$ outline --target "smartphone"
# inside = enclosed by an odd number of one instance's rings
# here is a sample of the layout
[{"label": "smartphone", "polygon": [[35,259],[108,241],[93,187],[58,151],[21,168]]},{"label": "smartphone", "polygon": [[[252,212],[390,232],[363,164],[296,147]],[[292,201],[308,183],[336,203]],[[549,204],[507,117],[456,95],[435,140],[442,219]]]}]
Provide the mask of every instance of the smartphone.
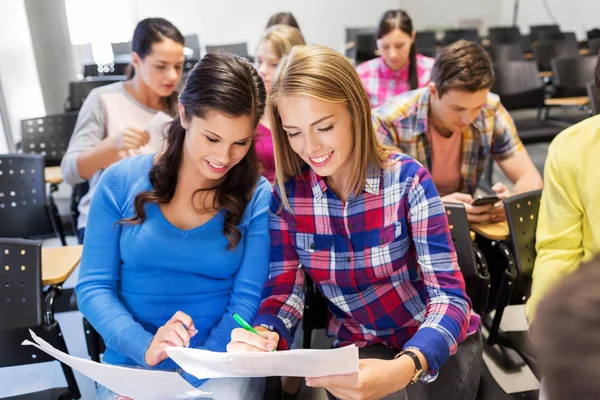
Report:
[{"label": "smartphone", "polygon": [[491,195],[487,196],[480,196],[475,199],[471,204],[471,205],[476,206],[492,205],[500,201],[499,197],[495,195]]}]

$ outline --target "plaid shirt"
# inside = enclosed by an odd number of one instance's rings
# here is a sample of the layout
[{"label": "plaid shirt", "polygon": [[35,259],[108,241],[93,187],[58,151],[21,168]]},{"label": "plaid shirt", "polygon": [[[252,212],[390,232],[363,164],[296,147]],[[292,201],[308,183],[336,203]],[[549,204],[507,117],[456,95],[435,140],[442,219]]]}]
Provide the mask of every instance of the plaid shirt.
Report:
[{"label": "plaid shirt", "polygon": [[[389,98],[400,94],[410,90],[408,78],[409,72],[409,64],[397,71],[391,70],[385,63],[382,57],[377,58],[367,61],[357,66],[356,70],[369,97],[371,105],[374,108],[382,104]],[[434,63],[434,59],[418,54],[416,56],[417,69],[418,87],[423,87],[427,85],[430,80],[431,69]]]},{"label": "plaid shirt", "polygon": [[280,197],[275,189],[271,205],[271,255],[270,276],[263,290],[263,298],[255,324],[269,326],[280,334],[279,348],[287,350],[293,339],[292,333],[302,316],[304,304],[304,270],[308,273],[328,302],[329,308],[328,334],[336,336],[335,346],[353,344],[362,347],[378,343],[394,348],[416,347],[424,354],[430,367],[429,379],[433,379],[448,356],[456,352],[457,345],[477,329],[480,319],[471,310],[471,303],[465,293],[465,284],[458,266],[443,206],[428,172],[410,157],[396,153],[390,156],[390,167],[383,169],[371,165],[364,190],[359,196],[349,198],[345,204],[328,188],[324,180],[308,167],[295,179],[286,184],[290,204],[293,214],[281,207]]},{"label": "plaid shirt", "polygon": [[[524,149],[523,145],[518,136],[513,120],[508,112],[502,105],[498,96],[490,93],[487,98],[487,102],[473,123],[462,133],[461,172],[461,192],[474,194],[484,170],[490,155],[497,161],[508,159]],[[408,92],[402,95],[392,98],[379,108],[373,112],[373,120],[378,137],[384,144],[398,147],[401,151],[414,158],[431,171],[432,164],[431,157],[431,147],[428,135],[429,89],[425,88]]]}]

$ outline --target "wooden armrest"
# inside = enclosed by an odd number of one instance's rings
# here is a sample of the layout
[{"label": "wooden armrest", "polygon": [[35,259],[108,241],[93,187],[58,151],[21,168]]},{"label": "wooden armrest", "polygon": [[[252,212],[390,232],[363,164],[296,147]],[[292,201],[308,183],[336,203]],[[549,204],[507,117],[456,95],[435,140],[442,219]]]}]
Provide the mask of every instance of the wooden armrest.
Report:
[{"label": "wooden armrest", "polygon": [[529,52],[525,53],[524,52],[523,57],[524,59],[529,60],[533,59],[534,57],[533,53]]},{"label": "wooden armrest", "polygon": [[590,100],[588,96],[580,96],[578,97],[552,98],[545,99],[544,104],[547,106],[584,106],[589,104]]},{"label": "wooden armrest", "polygon": [[42,248],[42,281],[43,285],[54,285],[63,283],[68,278],[79,263],[81,258],[83,247],[82,245],[77,245],[75,246],[66,246],[51,248]]},{"label": "wooden armrest", "polygon": [[553,75],[552,71],[540,71],[539,73],[539,77],[542,78],[549,78],[553,76]]},{"label": "wooden armrest", "polygon": [[579,49],[579,54],[585,56],[590,55],[590,50],[586,48],[582,48],[584,49]]},{"label": "wooden armrest", "polygon": [[494,223],[471,223],[471,230],[482,236],[491,240],[505,240],[509,238],[509,230],[508,225],[506,221]]},{"label": "wooden armrest", "polygon": [[62,173],[60,167],[56,166],[57,167],[46,167],[44,171],[45,173],[45,179],[46,183],[54,184],[58,184],[62,182],[63,180]]}]

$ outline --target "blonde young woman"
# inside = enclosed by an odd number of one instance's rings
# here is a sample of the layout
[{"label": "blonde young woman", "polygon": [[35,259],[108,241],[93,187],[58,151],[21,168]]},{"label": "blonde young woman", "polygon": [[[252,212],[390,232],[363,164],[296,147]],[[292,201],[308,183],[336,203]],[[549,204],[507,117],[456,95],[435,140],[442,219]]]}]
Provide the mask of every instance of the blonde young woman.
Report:
[{"label": "blonde young woman", "polygon": [[427,170],[410,157],[384,147],[378,142],[372,125],[369,99],[353,66],[335,51],[319,46],[298,46],[282,62],[272,88],[268,105],[275,149],[277,180],[270,206],[271,251],[270,272],[259,311],[254,323],[261,336],[237,328],[233,332],[228,351],[267,351],[274,348],[285,351],[291,343],[293,330],[302,316],[304,271],[308,273],[329,304],[329,334],[336,338],[334,346],[356,344],[360,349],[360,371],[354,375],[306,379],[308,386],[326,388],[332,398],[345,399],[367,398],[372,399],[474,399],[478,387],[481,357],[481,339],[478,331],[479,317],[472,313],[463,278],[457,264],[442,203]]},{"label": "blonde young woman", "polygon": [[[256,61],[255,66],[265,85],[268,97],[271,90],[273,81],[277,67],[281,59],[291,50],[293,46],[305,44],[304,38],[298,29],[287,25],[273,25],[265,31],[259,43],[256,54]],[[275,168],[271,135],[270,124],[266,113],[261,119],[256,131],[255,143],[258,156],[263,168],[263,175],[272,183],[275,177]]]}]

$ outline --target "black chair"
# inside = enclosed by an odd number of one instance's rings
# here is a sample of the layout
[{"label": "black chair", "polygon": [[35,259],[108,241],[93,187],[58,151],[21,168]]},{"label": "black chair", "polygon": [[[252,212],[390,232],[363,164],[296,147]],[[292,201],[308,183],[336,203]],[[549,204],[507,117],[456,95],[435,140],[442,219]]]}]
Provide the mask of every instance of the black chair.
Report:
[{"label": "black chair", "polygon": [[577,43],[572,41],[555,41],[553,42],[538,42],[532,44],[534,57],[538,65],[539,71],[551,71],[551,60],[555,58],[570,57],[579,56],[579,51]]},{"label": "black chair", "polygon": [[487,261],[475,242],[471,239],[469,223],[465,209],[463,204],[457,203],[444,203],[452,240],[457,254],[458,263],[464,278],[466,287],[467,293],[472,302],[473,310],[482,316],[487,307],[488,297],[490,286],[490,275],[488,270]]},{"label": "black chair", "polygon": [[600,52],[600,38],[593,38],[595,39],[590,39],[588,42],[588,46],[590,54],[590,55],[594,56],[598,56]]},{"label": "black chair", "polygon": [[9,154],[0,156],[0,222],[0,237],[26,238],[33,239],[43,238],[56,235],[65,246],[64,235],[57,212],[51,208],[47,198],[44,174],[44,161],[43,156],[34,154]]},{"label": "black chair", "polygon": [[132,52],[132,43],[133,42],[129,41],[127,42],[111,43],[111,47],[113,52],[113,55],[117,56],[118,55],[130,55]]},{"label": "black chair", "polygon": [[538,40],[541,42],[565,41],[569,41],[577,43],[577,39],[574,32],[566,32],[546,31],[542,31],[538,33]]},{"label": "black chair", "polygon": [[94,77],[90,77],[75,81],[69,82],[69,93],[65,109],[67,111],[76,111],[80,110],[85,100],[91,91],[96,88],[125,80],[125,76],[98,76]]},{"label": "black chair", "polygon": [[191,49],[193,53],[190,55],[188,55],[188,57],[192,57],[196,58],[196,59],[200,57],[200,42],[197,34],[190,34],[192,35],[188,35],[184,36],[185,43],[185,47]]},{"label": "black chair", "polygon": [[597,60],[597,56],[575,56],[571,57],[564,57],[551,60],[551,69],[553,74],[554,90],[553,98],[581,96],[587,96],[587,90],[586,86],[589,81],[594,80],[594,72]]},{"label": "black chair", "polygon": [[441,41],[442,46],[446,46],[459,40],[466,40],[478,43],[480,42],[479,34],[477,28],[465,28],[463,29],[453,29],[445,30],[443,39]]},{"label": "black chair", "polygon": [[439,46],[435,31],[416,31],[415,44],[417,53],[430,57],[435,57],[436,50]]},{"label": "black chair", "polygon": [[550,33],[560,33],[560,29],[559,25],[553,24],[548,25],[534,25],[530,26],[530,36],[532,41],[538,41],[542,39],[539,37],[545,34],[547,35]]},{"label": "black chair", "polygon": [[493,44],[504,44],[521,43],[521,34],[519,28],[515,26],[497,26],[488,28],[488,37],[489,41]]},{"label": "black chair", "polygon": [[114,62],[114,63],[98,65],[99,64],[88,64],[84,65],[84,69],[83,73],[84,77],[109,76],[122,76],[127,75],[128,69],[131,63],[127,62]]},{"label": "black chair", "polygon": [[244,43],[238,43],[218,45],[206,45],[206,52],[209,53],[214,52],[221,51],[229,53],[243,57],[248,58],[248,54],[247,43],[243,42]]},{"label": "black chair", "polygon": [[[62,352],[69,353],[60,326],[54,318],[53,302],[59,294],[59,289],[52,287],[44,294],[42,290],[41,271],[41,242],[21,239],[10,239],[0,238],[0,265],[2,265],[2,301],[0,301],[0,368],[56,361],[53,357],[32,346],[21,346],[22,341],[30,337],[29,328],[40,337]],[[81,395],[72,370],[69,366],[61,363],[62,368],[68,387],[54,388],[34,393],[30,393],[5,399],[16,400],[79,399]]]},{"label": "black chair", "polygon": [[512,304],[525,304],[530,295],[533,269],[536,256],[535,241],[539,207],[542,191],[538,190],[511,197],[505,201],[506,215],[510,233],[510,249],[502,249],[510,253],[506,276],[501,285],[495,309],[495,314],[492,321],[486,321],[489,329],[488,345],[496,344],[514,349],[520,355],[536,376],[540,378],[537,366],[531,350],[528,331],[502,332],[499,328],[505,308]]},{"label": "black chair", "polygon": [[68,112],[68,113],[21,120],[22,144],[23,153],[39,154],[45,157],[45,166],[60,166],[61,161],[66,151],[77,120],[77,112]]},{"label": "black chair", "polygon": [[590,110],[593,116],[594,115],[598,115],[600,112],[600,93],[597,88],[595,82],[589,82],[586,87],[587,87],[587,92],[590,99]]},{"label": "black chair", "polygon": [[523,61],[523,52],[520,41],[515,43],[492,43],[488,46],[484,46],[486,50],[494,62],[511,61]]},{"label": "black chair", "polygon": [[377,57],[376,50],[377,52],[377,43],[374,35],[368,34],[357,35],[355,42],[356,42],[356,47],[355,60],[357,64],[370,60]]}]

